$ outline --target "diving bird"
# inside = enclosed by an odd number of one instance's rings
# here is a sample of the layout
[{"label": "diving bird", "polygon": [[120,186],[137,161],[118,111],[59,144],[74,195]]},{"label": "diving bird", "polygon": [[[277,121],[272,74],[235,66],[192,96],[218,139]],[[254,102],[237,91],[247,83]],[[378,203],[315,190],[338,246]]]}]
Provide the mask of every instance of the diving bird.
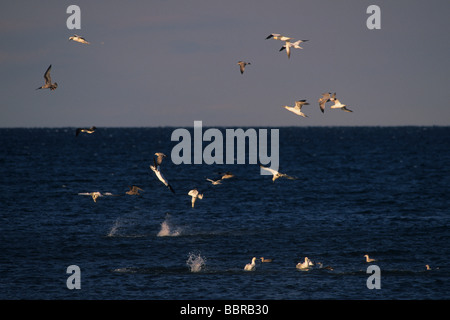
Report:
[{"label": "diving bird", "polygon": [[89,128],[77,128],[76,131],[76,135],[77,137],[80,133],[84,132],[85,133],[91,134],[95,132],[96,128],[97,127],[93,126]]},{"label": "diving bird", "polygon": [[363,256],[367,259],[366,260],[367,263],[377,261],[377,260],[370,258],[369,259],[369,255],[368,256],[367,254]]},{"label": "diving bird", "polygon": [[45,89],[49,88],[51,91],[55,90],[58,86],[56,82],[54,83],[52,83],[52,81],[51,77],[50,72],[52,65],[50,65],[46,71],[44,75],[45,83],[44,85],[36,89],[36,90],[41,89]]},{"label": "diving bird", "polygon": [[195,203],[197,199],[203,199],[203,194],[200,194],[196,188],[194,188],[188,192],[188,195],[192,197],[191,201],[192,207],[193,208]]},{"label": "diving bird", "polygon": [[254,271],[256,269],[255,260],[256,262],[256,257],[253,257],[252,260],[252,262],[245,265],[244,270],[247,271]]},{"label": "diving bird", "polygon": [[266,40],[272,38],[276,40],[287,41],[291,40],[292,38],[284,36],[280,35],[282,34],[277,34],[273,33],[266,37]]},{"label": "diving bird", "polygon": [[[157,164],[157,161],[154,157],[153,162],[155,164],[151,165],[150,164],[150,168],[155,174],[160,181],[174,193],[175,193],[174,189],[172,187],[169,183],[167,179],[165,178],[160,170],[160,165]],[[161,161],[158,163],[161,163],[162,159]]]},{"label": "diving bird", "polygon": [[240,67],[240,73],[243,74],[245,69],[246,64],[247,65],[251,65],[251,63],[250,62],[240,61],[237,63]]},{"label": "diving bird", "polygon": [[108,196],[115,196],[111,193],[107,192],[102,194],[103,193],[97,192],[91,192],[89,193],[78,193],[78,195],[87,195],[91,196],[94,202],[96,202],[99,197]]},{"label": "diving bird", "polygon": [[335,109],[340,109],[347,112],[354,112],[351,110],[346,108],[347,105],[342,104],[339,100],[335,98],[334,101],[334,105],[330,106],[330,108]]},{"label": "diving bird", "polygon": [[164,153],[158,152],[154,154],[157,156],[156,163],[157,166],[160,166],[163,160],[163,159],[167,157]]},{"label": "diving bird", "polygon": [[129,191],[126,192],[126,194],[131,195],[140,195],[139,191],[143,191],[144,190],[136,186],[131,186],[133,187],[128,186],[129,190]]},{"label": "diving bird", "polygon": [[302,42],[305,42],[309,40],[299,40],[293,43],[291,43],[288,39],[286,42],[285,40],[285,45],[283,45],[279,51],[286,50],[286,52],[289,59],[290,57],[290,52],[291,52],[290,48],[293,47],[297,49],[304,49],[298,45]]},{"label": "diving bird", "polygon": [[82,37],[75,34],[74,36],[69,37],[69,41],[74,41],[85,44],[91,44]]},{"label": "diving bird", "polygon": [[[323,114],[324,112],[327,101],[328,103],[331,99],[331,93],[327,92],[328,93],[323,93],[321,99],[320,97],[318,101],[320,109],[321,110]],[[335,97],[335,94],[334,95]]]},{"label": "diving bird", "polygon": [[273,176],[272,181],[275,182],[275,180],[281,177],[293,180],[295,180],[298,178],[290,176],[286,174],[281,173],[273,169],[265,167],[261,165],[260,166],[261,168],[268,171],[272,173]]},{"label": "diving bird", "polygon": [[288,106],[284,106],[284,108],[298,115],[303,117],[307,117],[301,110],[302,106],[305,105],[309,105],[309,103],[304,100],[297,100],[299,101],[295,101],[295,105],[294,107]]}]

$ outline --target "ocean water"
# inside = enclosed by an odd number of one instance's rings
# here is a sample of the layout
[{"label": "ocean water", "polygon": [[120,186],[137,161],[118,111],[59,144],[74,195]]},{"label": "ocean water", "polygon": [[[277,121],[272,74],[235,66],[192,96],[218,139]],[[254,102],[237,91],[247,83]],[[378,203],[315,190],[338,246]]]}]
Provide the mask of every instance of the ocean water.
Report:
[{"label": "ocean water", "polygon": [[[299,178],[295,180],[279,179],[273,184],[270,176],[260,175],[256,164],[174,165],[169,157],[176,142],[171,141],[172,128],[99,128],[93,135],[83,134],[75,138],[75,128],[0,129],[1,150],[0,155],[0,299],[77,299],[213,300],[217,299],[294,300],[317,299],[427,299],[438,300],[450,298],[449,256],[450,228],[450,127],[350,127],[308,128],[280,127],[280,171]],[[175,195],[160,182],[149,168],[155,151],[169,155],[162,165],[164,174],[175,190]],[[69,289],[67,267],[73,265],[80,267],[79,289]],[[369,265],[378,265],[380,289],[369,289],[366,284],[372,274],[366,272]],[[215,187],[205,180],[226,171],[232,171],[236,176]],[[254,257],[274,258],[272,263],[256,263],[256,272],[247,272],[242,269]],[[198,188],[205,196],[192,209],[188,190]],[[295,266],[307,256],[317,264],[309,271],[299,271]],[[91,197],[77,194],[92,191],[109,192],[119,196],[104,196],[94,202]],[[142,187],[141,196],[125,195],[129,185]],[[367,264],[364,258],[365,253],[378,261]],[[334,270],[318,268],[318,261]]]}]

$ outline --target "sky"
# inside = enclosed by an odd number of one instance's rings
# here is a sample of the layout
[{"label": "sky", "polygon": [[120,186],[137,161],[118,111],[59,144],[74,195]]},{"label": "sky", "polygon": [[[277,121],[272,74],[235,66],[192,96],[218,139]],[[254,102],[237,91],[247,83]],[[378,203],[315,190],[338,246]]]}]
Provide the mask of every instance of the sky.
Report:
[{"label": "sky", "polygon": [[[449,0],[276,0],[221,0],[71,1],[17,1],[0,2],[0,127],[192,127],[195,121],[202,121],[204,127],[359,126],[450,125],[450,40]],[[323,92],[336,92],[337,98],[355,112],[349,113],[328,108],[322,114],[317,101]],[[310,40],[302,44],[303,49],[292,49],[290,60],[284,51],[279,51],[283,42],[265,38],[272,33],[278,33],[300,40]],[[72,16],[65,11],[73,3],[81,9],[79,30],[68,30],[67,20]],[[370,4],[380,7],[380,29],[367,29],[366,21],[371,15],[366,12]],[[35,89],[44,83],[43,75],[50,64],[53,81],[59,84],[55,91]],[[284,105],[293,106],[295,101],[303,99],[310,103],[301,110],[309,117],[302,118],[284,109]],[[91,43],[87,45],[67,40],[76,33]],[[239,71],[238,60],[250,62],[242,75]]]}]

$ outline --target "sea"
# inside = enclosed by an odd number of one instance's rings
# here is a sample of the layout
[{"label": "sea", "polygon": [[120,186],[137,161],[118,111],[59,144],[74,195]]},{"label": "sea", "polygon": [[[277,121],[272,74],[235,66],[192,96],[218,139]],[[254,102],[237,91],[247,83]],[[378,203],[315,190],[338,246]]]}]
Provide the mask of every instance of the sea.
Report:
[{"label": "sea", "polygon": [[[279,127],[279,171],[297,179],[280,178],[273,182],[272,176],[260,174],[260,165],[250,162],[249,154],[245,163],[175,164],[171,153],[180,141],[172,141],[173,127],[133,128],[99,128],[92,134],[75,135],[75,128],[0,128],[0,300],[179,300],[183,301],[232,300],[448,300],[450,296],[450,127],[408,127]],[[161,165],[161,170],[176,193],[171,192],[150,169],[157,151],[167,155]],[[235,176],[215,186],[205,179],[218,179],[223,172],[230,172]],[[188,192],[194,188],[204,195],[192,207]],[[304,271],[295,267],[307,256],[314,264]],[[133,184],[141,188],[140,195],[125,194]],[[98,192],[112,195],[100,197],[94,202],[91,196],[82,193]],[[257,257],[254,271],[245,271],[243,267]],[[274,261],[262,263],[260,257],[269,258]],[[376,261],[366,263],[365,254]],[[211,142],[204,141],[203,150]]]}]

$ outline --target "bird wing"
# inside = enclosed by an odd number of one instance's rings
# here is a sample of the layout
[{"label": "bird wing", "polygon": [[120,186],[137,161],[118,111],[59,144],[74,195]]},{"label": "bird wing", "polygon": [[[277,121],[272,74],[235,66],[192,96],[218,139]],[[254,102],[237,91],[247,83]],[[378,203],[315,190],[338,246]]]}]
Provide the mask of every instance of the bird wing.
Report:
[{"label": "bird wing", "polygon": [[52,80],[51,79],[50,71],[52,66],[51,64],[46,71],[44,75],[45,83],[47,84],[51,84]]},{"label": "bird wing", "polygon": [[354,112],[351,110],[346,108],[346,106],[345,106],[341,108],[343,111],[350,112]]},{"label": "bird wing", "polygon": [[278,172],[276,170],[262,166],[261,164],[260,166],[261,168],[270,172],[274,175],[278,174]]}]

